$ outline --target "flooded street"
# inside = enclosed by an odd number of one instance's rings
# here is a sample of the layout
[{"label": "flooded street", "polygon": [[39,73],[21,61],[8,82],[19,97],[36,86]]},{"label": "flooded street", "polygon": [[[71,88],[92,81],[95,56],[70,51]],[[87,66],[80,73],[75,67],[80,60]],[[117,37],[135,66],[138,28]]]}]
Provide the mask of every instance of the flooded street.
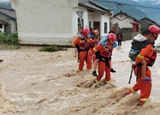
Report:
[{"label": "flooded street", "polygon": [[137,106],[139,96],[139,92],[128,96],[124,97],[123,93],[130,87],[135,83],[135,79],[134,74],[130,85],[128,83],[130,72],[130,61],[128,57],[128,53],[129,47],[130,42],[128,41],[123,43],[122,47],[118,47],[114,50],[113,54],[112,65],[116,72],[111,74],[113,83],[108,84],[104,84],[102,81],[100,84],[96,84],[90,87],[90,83],[92,82],[94,78],[91,74],[92,70],[87,71],[85,67],[83,72],[79,73],[76,72],[78,67],[77,58],[73,58],[74,49],[72,48],[68,49],[68,51],[61,51],[52,53],[44,52],[39,52],[39,47],[22,47],[18,50],[0,50],[0,59],[3,59],[3,61],[0,65],[0,82],[2,86],[1,91],[1,103],[0,114],[9,115],[91,115],[133,115],[157,115],[160,111],[159,107],[160,105],[160,95],[159,90],[160,84],[160,72],[157,67],[160,67],[160,57],[159,53],[155,65],[151,68],[152,72],[152,81],[153,86],[151,96],[147,103],[142,107]]}]

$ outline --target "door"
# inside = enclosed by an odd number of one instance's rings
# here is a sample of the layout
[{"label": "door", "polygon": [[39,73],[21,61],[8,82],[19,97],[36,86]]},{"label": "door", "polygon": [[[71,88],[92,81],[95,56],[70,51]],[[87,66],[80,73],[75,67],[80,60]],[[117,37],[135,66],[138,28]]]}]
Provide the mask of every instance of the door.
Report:
[{"label": "door", "polygon": [[94,29],[95,29],[99,30],[99,34],[100,32],[100,22],[94,22]]}]

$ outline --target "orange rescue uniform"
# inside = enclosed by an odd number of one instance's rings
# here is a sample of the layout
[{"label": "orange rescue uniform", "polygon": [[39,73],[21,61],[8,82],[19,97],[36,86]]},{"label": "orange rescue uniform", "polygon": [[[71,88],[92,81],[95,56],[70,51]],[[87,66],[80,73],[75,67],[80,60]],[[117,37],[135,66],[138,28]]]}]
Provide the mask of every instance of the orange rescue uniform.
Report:
[{"label": "orange rescue uniform", "polygon": [[[104,72],[106,72],[105,79],[106,83],[108,83],[111,79],[110,73],[111,65],[111,61],[112,49],[107,49],[109,48],[102,46],[104,45],[99,44],[93,48],[95,52],[99,51],[100,53],[100,60],[98,66],[98,75],[96,79],[95,80],[96,82],[100,81],[104,74]],[[108,47],[110,44],[107,44]]]},{"label": "orange rescue uniform", "polygon": [[[141,67],[139,66],[137,66],[134,71],[135,74],[137,75],[138,79],[137,83],[134,85],[130,91],[130,92],[134,92],[140,90],[140,103],[141,105],[145,103],[148,99],[150,95],[152,86],[151,80],[147,81],[143,81],[141,75],[136,73],[141,73]],[[153,53],[153,45],[150,44],[148,45],[144,48],[142,48],[140,52],[136,58],[135,63],[136,61],[136,64],[140,63],[144,58],[146,60],[144,61],[149,61],[149,57],[151,57]],[[146,67],[146,77],[147,77],[151,79],[151,72],[149,68],[150,67]]]},{"label": "orange rescue uniform", "polygon": [[90,69],[91,69],[92,65],[91,61],[91,57],[89,53],[89,48],[88,39],[84,38],[80,38],[78,37],[73,41],[73,45],[78,49],[78,56],[79,62],[79,66],[78,70],[81,71],[83,70],[84,62],[85,61],[86,61],[87,67],[85,68]]}]

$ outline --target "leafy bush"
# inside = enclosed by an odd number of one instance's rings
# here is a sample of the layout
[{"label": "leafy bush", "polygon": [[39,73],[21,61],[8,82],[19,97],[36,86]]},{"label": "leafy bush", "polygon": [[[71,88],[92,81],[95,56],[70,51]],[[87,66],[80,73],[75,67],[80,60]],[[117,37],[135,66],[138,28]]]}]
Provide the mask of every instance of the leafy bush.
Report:
[{"label": "leafy bush", "polygon": [[18,33],[17,32],[13,34],[0,33],[0,44],[4,44],[13,45],[17,45],[18,43]]},{"label": "leafy bush", "polygon": [[67,50],[67,49],[60,47],[56,45],[51,45],[53,46],[43,47],[38,51],[42,51],[41,52],[43,51],[50,52],[62,51]]}]

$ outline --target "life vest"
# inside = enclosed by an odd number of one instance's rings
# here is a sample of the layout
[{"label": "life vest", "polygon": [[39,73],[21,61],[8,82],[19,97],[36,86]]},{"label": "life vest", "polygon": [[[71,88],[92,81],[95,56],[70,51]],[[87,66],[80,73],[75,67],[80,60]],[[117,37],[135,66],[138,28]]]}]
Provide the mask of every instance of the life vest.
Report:
[{"label": "life vest", "polygon": [[89,46],[88,47],[88,43],[87,39],[83,38],[81,38],[81,40],[79,42],[78,47],[79,45],[79,50],[82,51],[87,51]]},{"label": "life vest", "polygon": [[89,44],[90,48],[91,48],[95,47],[98,43],[100,41],[96,40],[91,40],[91,42]]},{"label": "life vest", "polygon": [[111,50],[107,48],[104,48],[106,49],[102,52],[100,52],[100,56],[102,56],[104,58],[110,58],[112,54],[112,50]]},{"label": "life vest", "polygon": [[151,66],[152,67],[157,57],[157,50],[155,49],[154,48],[153,53],[151,57],[149,57],[149,61],[147,61],[147,66]]},{"label": "life vest", "polygon": [[111,50],[107,48],[105,48],[105,50],[101,52],[100,53],[100,61],[101,61],[105,62],[107,67],[110,68],[109,61],[110,59],[111,61],[112,50]]}]

